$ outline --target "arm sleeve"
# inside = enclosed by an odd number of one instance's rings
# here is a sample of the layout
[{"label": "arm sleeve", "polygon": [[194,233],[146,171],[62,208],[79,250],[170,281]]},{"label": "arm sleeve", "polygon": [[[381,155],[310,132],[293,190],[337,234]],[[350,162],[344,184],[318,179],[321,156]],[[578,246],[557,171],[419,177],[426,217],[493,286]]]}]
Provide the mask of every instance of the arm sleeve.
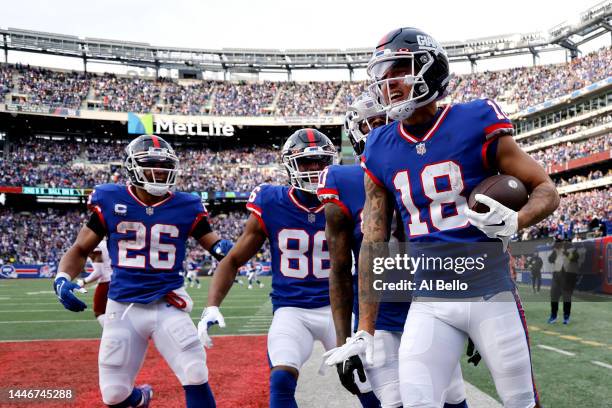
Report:
[{"label": "arm sleeve", "polygon": [[[107,234],[106,227],[102,222],[101,219],[96,212],[92,212],[90,218],[87,223],[86,225],[99,236],[103,237],[104,236]],[[98,248],[97,246],[94,251],[95,253]]]},{"label": "arm sleeve", "polygon": [[489,169],[497,169],[496,155],[499,137],[506,136],[512,136],[514,133],[514,129],[510,120],[498,105],[493,100],[487,99],[479,100],[480,104],[479,109],[479,119],[482,123],[483,131],[482,160],[485,167]]},{"label": "arm sleeve", "polygon": [[196,216],[189,233],[194,239],[198,240],[205,235],[213,231],[208,220],[208,213],[205,207],[199,199],[195,204],[196,210]]},{"label": "arm sleeve", "polygon": [[98,236],[105,236],[107,233],[107,228],[102,209],[102,194],[95,188],[92,193],[89,195],[87,205],[92,214],[91,215],[89,220],[86,225],[95,232]]}]

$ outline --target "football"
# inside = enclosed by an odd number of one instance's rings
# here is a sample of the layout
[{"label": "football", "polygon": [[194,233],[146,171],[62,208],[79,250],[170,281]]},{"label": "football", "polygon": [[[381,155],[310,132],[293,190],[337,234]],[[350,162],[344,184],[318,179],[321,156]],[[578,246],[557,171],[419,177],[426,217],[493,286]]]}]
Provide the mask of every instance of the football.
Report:
[{"label": "football", "polygon": [[468,202],[469,208],[476,212],[483,213],[489,211],[489,207],[475,200],[475,194],[483,194],[516,211],[520,210],[527,202],[528,198],[528,194],[525,186],[520,180],[512,176],[500,174],[488,178],[484,180],[473,189],[469,197]]}]

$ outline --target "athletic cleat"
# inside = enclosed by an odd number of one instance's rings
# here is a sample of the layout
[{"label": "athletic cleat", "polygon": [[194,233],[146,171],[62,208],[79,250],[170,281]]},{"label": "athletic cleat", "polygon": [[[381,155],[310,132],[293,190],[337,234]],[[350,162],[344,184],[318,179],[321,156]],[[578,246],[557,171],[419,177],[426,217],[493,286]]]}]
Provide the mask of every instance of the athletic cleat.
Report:
[{"label": "athletic cleat", "polygon": [[137,406],[140,408],[149,408],[149,405],[153,397],[153,391],[152,387],[148,384],[144,384],[138,387],[137,387],[142,393],[142,398],[141,403]]},{"label": "athletic cleat", "polygon": [[249,284],[248,287],[248,289],[252,289],[253,288],[251,284]]},{"label": "athletic cleat", "polygon": [[264,286],[263,282],[262,284],[261,282],[259,285],[259,288],[263,288]]},{"label": "athletic cleat", "polygon": [[548,324],[552,324],[556,323],[557,319],[557,317],[555,317],[551,316],[551,318],[550,316],[547,322]]},{"label": "athletic cleat", "polygon": [[568,325],[570,320],[570,317],[564,317],[563,322],[564,325]]},{"label": "athletic cleat", "polygon": [[201,286],[199,283],[197,286],[197,289],[200,289],[201,287]]}]

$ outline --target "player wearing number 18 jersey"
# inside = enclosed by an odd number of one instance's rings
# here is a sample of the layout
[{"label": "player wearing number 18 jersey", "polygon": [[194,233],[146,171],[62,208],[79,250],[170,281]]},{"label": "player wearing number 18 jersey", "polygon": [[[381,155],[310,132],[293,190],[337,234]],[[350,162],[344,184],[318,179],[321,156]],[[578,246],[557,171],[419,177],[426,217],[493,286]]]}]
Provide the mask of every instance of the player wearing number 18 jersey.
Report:
[{"label": "player wearing number 18 jersey", "polygon": [[177,176],[179,161],[172,148],[165,140],[153,135],[143,135],[133,140],[126,149],[127,156],[125,164],[130,180],[128,185],[105,184],[96,187],[89,200],[92,217],[80,232],[75,243],[62,258],[54,286],[59,299],[71,311],[82,311],[86,306],[72,294],[77,286],[70,281],[81,271],[87,256],[105,236],[113,270],[99,354],[99,383],[104,404],[114,407],[148,407],[153,392],[149,386],[134,387],[134,381],[143,362],[150,337],[185,389],[186,407],[215,407],[215,402],[209,386],[205,352],[189,314],[193,303],[183,286],[181,271],[187,239],[192,236],[207,250],[219,258],[231,248],[231,243],[220,239],[211,229],[207,219],[207,214],[198,196],[171,191]]},{"label": "player wearing number 18 jersey", "polygon": [[[433,242],[458,243],[457,248],[462,249],[474,242],[501,240],[505,244],[518,229],[534,224],[552,213],[558,204],[556,189],[544,170],[517,146],[512,137],[513,126],[494,101],[482,100],[439,107],[435,102],[444,96],[450,77],[446,53],[432,37],[415,28],[402,28],[389,33],[380,41],[368,66],[368,72],[373,81],[369,89],[395,123],[376,129],[368,135],[364,156],[366,203],[364,207],[364,244],[360,253],[360,290],[368,290],[368,282],[372,276],[372,252],[364,249],[388,240],[389,196],[400,209],[409,242]],[[507,259],[500,246],[493,262],[488,262],[484,271],[465,277],[469,282],[469,291],[452,293],[453,297],[464,297],[463,301],[435,301],[444,293],[428,290],[417,291],[408,314],[399,351],[400,391],[404,407],[440,407],[467,336],[471,337],[490,371],[500,397],[505,407],[530,408],[539,404],[532,376],[529,348],[523,312],[509,274]],[[467,196],[482,180],[498,172],[513,175],[522,181],[530,192],[529,201],[518,213],[485,196],[476,195],[476,200],[486,205],[490,210],[482,214],[467,209]],[[360,302],[360,329],[373,334],[377,303]],[[419,289],[419,270],[415,276],[416,285]]]},{"label": "player wearing number 18 jersey", "polygon": [[[361,215],[365,201],[364,170],[358,165],[332,165],[323,172],[318,191],[319,199],[325,203],[326,227],[332,265],[330,276],[330,295],[337,337],[337,344],[340,348],[351,335],[349,325],[351,317],[350,305],[352,305],[356,328],[359,320],[357,276],[359,268],[356,261],[351,278],[351,251],[354,261],[358,260],[363,236]],[[410,302],[381,302],[376,320],[375,333],[372,340],[377,351],[372,365],[365,365],[365,372],[374,393],[378,399],[375,406],[389,408],[402,407],[399,387],[398,352],[401,338]],[[380,106],[365,92],[350,106],[346,116],[345,129],[357,157],[361,157],[368,133],[373,129],[385,125],[387,116],[381,113]],[[353,350],[354,355],[349,355],[349,350],[343,348],[340,355],[335,355],[339,348],[325,353],[331,363],[340,360],[337,367],[343,386],[353,393],[363,393],[368,390],[367,385],[357,381],[359,372],[364,365],[357,350]],[[465,391],[459,363],[457,363],[451,384],[446,394],[444,408],[454,408],[467,407],[465,403]],[[402,222],[398,220],[398,231],[394,235],[401,240]]]},{"label": "player wearing number 18 jersey", "polygon": [[314,129],[301,129],[289,137],[282,150],[283,163],[288,172],[291,186],[262,185],[254,189],[246,207],[251,213],[243,233],[230,253],[218,266],[209,290],[208,304],[199,326],[202,335],[207,336],[207,325],[223,321],[218,307],[230,288],[239,267],[253,257],[268,238],[271,250],[272,287],[271,296],[274,315],[268,334],[268,356],[271,367],[270,382],[270,408],[286,408],[297,407],[294,395],[300,368],[311,354],[314,340],[320,340],[327,350],[335,346],[335,333],[330,309],[328,278],[330,270],[329,257],[325,235],[324,208],[315,195],[321,172],[327,166],[336,162],[337,154],[335,148],[327,136]]}]

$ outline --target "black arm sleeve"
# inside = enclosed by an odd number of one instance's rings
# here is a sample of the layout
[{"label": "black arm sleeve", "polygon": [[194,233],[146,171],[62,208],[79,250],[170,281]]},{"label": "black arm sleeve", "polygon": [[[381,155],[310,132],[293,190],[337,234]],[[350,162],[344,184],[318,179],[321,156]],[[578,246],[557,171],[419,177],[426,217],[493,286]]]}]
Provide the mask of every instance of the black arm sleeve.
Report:
[{"label": "black arm sleeve", "polygon": [[87,223],[86,225],[100,237],[104,237],[105,236],[107,232],[105,227],[98,215],[94,212],[92,212],[90,218]]},{"label": "black arm sleeve", "polygon": [[208,221],[207,217],[202,217],[198,222],[191,232],[191,236],[197,240],[198,240],[205,235],[213,231]]}]

